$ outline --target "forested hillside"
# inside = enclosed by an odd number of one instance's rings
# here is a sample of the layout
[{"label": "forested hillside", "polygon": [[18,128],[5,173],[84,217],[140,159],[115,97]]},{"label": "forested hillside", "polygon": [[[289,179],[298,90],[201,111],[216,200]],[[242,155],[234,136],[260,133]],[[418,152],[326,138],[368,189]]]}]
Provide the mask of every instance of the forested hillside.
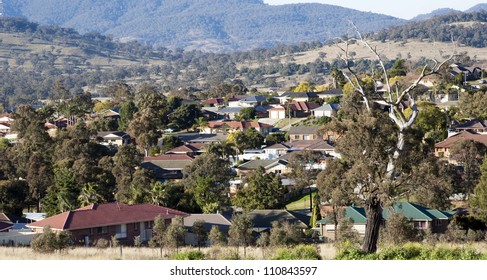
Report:
[{"label": "forested hillside", "polygon": [[461,44],[479,48],[487,46],[487,12],[465,13],[460,12],[443,16],[435,17],[429,20],[421,22],[413,22],[397,27],[385,29],[376,33],[375,39],[384,41],[387,40],[406,40],[411,39],[428,40],[438,42],[450,42],[453,40]]},{"label": "forested hillside", "polygon": [[265,4],[260,0],[167,0],[163,1],[145,0],[109,0],[105,1],[87,0],[12,0],[4,2],[6,16],[21,16],[38,23],[74,28],[81,33],[96,31],[105,34],[110,34],[119,39],[130,40],[172,48],[196,49],[210,51],[247,50],[258,47],[269,47],[281,44],[287,45],[313,41],[323,41],[340,36],[349,29],[348,20],[352,20],[364,31],[376,31],[384,27],[402,24],[404,20],[378,14],[363,12],[331,5],[315,4],[300,4],[273,6]]}]

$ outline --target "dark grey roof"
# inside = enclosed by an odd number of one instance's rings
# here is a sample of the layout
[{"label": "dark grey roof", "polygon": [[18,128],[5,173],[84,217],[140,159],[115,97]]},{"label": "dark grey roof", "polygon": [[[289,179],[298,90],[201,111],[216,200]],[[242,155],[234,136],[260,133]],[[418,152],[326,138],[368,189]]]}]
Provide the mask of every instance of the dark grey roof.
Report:
[{"label": "dark grey roof", "polygon": [[216,113],[221,114],[238,113],[243,109],[246,107],[226,107],[221,109],[217,111],[216,112]]},{"label": "dark grey roof", "polygon": [[206,143],[224,141],[228,138],[228,135],[222,134],[209,134],[189,133],[186,133],[182,134],[174,135],[177,137],[182,141],[186,143]]},{"label": "dark grey roof", "polygon": [[268,229],[272,227],[272,222],[277,221],[281,222],[286,221],[292,224],[304,229],[309,227],[296,217],[286,210],[255,210],[248,213],[249,216],[254,226],[254,228],[258,228],[263,230]]}]

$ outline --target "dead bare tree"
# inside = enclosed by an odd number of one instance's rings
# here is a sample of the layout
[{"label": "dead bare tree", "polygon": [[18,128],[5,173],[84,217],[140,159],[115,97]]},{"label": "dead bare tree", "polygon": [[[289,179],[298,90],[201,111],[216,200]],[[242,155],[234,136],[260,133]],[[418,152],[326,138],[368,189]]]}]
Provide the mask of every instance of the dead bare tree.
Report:
[{"label": "dead bare tree", "polygon": [[[422,68],[419,77],[414,80],[410,85],[402,89],[397,85],[391,84],[387,70],[383,60],[376,47],[373,47],[362,35],[356,26],[352,23],[354,32],[357,37],[353,39],[370,51],[373,56],[378,60],[381,74],[380,80],[386,84],[385,92],[378,92],[377,87],[377,81],[374,79],[375,90],[372,92],[366,89],[361,76],[353,69],[352,64],[353,59],[350,55],[349,44],[350,46],[350,39],[343,40],[337,46],[341,51],[341,57],[346,64],[346,69],[343,73],[346,79],[353,89],[354,93],[360,95],[366,112],[371,113],[375,102],[380,102],[388,108],[388,115],[390,120],[394,123],[397,128],[397,134],[395,146],[388,154],[388,162],[383,174],[380,176],[374,176],[370,175],[370,179],[367,184],[360,183],[358,189],[364,201],[367,219],[366,230],[362,250],[369,253],[377,251],[377,243],[379,236],[379,230],[382,219],[382,211],[385,195],[393,194],[395,192],[381,192],[381,190],[397,188],[400,183],[401,178],[396,171],[398,161],[404,156],[405,140],[406,131],[412,127],[418,117],[419,109],[415,101],[414,91],[425,77],[432,75],[438,74],[441,68],[454,57],[453,55],[441,62],[433,59]],[[411,114],[405,115],[405,108],[411,109]],[[394,197],[387,198],[392,201]],[[378,181],[376,177],[380,178]]]}]

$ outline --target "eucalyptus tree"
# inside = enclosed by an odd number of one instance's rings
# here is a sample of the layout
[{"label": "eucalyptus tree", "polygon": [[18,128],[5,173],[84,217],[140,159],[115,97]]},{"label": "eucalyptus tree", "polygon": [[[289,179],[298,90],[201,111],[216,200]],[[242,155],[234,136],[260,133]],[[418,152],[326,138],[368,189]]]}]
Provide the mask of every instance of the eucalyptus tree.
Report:
[{"label": "eucalyptus tree", "polygon": [[[351,114],[351,118],[335,123],[335,129],[340,136],[337,140],[336,148],[342,155],[343,160],[347,162],[349,168],[344,176],[351,191],[363,201],[367,218],[366,230],[362,250],[368,253],[376,252],[380,226],[382,222],[382,209],[385,204],[411,191],[414,186],[406,184],[411,174],[413,165],[423,159],[426,155],[422,153],[421,143],[417,138],[412,127],[417,119],[419,112],[414,91],[425,77],[436,74],[452,57],[441,62],[435,60],[423,66],[418,77],[408,85],[403,87],[391,83],[386,66],[379,52],[363,37],[354,25],[357,35],[356,41],[370,51],[377,61],[381,76],[379,81],[372,77],[366,77],[353,69],[353,59],[348,48],[351,40],[346,40],[337,45],[342,52],[341,57],[345,63],[346,69],[343,73],[347,81],[348,86],[353,89],[350,94],[358,97],[359,103],[352,108],[359,109]],[[377,86],[378,82],[385,83],[384,91],[379,91]],[[405,109],[410,112],[406,116]]]}]

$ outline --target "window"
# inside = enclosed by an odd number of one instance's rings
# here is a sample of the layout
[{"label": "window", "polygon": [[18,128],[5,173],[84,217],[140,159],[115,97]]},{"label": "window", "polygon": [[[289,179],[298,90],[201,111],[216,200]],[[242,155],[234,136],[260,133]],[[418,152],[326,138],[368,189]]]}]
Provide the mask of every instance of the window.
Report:
[{"label": "window", "polygon": [[418,221],[414,222],[414,228],[419,229],[426,229],[426,221]]},{"label": "window", "polygon": [[103,227],[98,227],[97,230],[97,234],[106,234],[108,232],[108,228],[105,226]]},{"label": "window", "polygon": [[152,229],[153,226],[153,222],[151,221],[147,221],[143,224],[145,225],[145,229]]},{"label": "window", "polygon": [[134,231],[138,231],[138,223],[134,223]]}]

